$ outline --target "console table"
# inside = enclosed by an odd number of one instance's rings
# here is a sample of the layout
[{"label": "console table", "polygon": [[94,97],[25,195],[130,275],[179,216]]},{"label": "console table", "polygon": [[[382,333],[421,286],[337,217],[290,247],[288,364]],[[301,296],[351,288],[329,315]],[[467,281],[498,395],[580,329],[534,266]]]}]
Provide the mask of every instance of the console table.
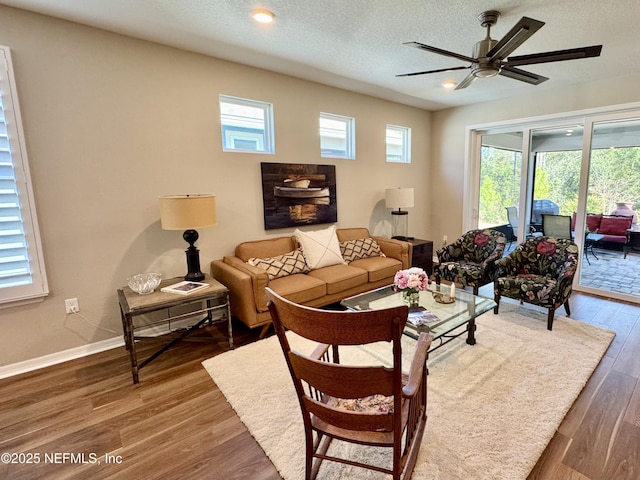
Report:
[{"label": "console table", "polygon": [[412,267],[421,267],[429,275],[431,275],[433,271],[433,241],[417,239],[408,239],[407,241],[413,244],[411,264]]},{"label": "console table", "polygon": [[[134,385],[139,382],[139,370],[207,322],[211,323],[226,320],[228,325],[229,347],[233,349],[232,323],[227,288],[217,281],[207,275],[203,281],[211,286],[189,295],[183,295],[161,292],[162,287],[174,284],[184,280],[180,277],[164,280],[153,293],[146,295],[139,295],[126,286],[117,290],[122,321],[125,345],[130,354],[132,376]],[[202,315],[206,315],[184,330],[176,337],[143,361],[138,363],[136,348],[136,340],[147,338],[156,338],[152,335],[136,335],[142,330],[148,330],[159,325],[168,328],[167,333],[177,333],[171,330],[171,322],[185,320]],[[153,320],[136,325],[134,318],[146,314],[153,314]],[[216,311],[221,311],[223,317],[215,320],[212,314]]]}]

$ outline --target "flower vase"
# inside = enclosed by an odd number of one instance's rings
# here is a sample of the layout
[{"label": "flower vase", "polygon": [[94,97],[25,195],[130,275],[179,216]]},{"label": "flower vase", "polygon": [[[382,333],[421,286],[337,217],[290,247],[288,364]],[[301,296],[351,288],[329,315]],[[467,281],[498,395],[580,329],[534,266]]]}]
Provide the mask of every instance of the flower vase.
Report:
[{"label": "flower vase", "polygon": [[411,308],[415,308],[419,306],[419,302],[420,298],[419,291],[411,289],[403,290],[403,299],[406,304]]}]

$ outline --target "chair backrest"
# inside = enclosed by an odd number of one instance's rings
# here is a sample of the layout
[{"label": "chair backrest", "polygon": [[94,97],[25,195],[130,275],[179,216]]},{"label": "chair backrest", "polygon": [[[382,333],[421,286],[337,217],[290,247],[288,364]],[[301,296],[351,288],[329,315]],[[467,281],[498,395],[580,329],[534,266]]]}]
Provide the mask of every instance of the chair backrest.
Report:
[{"label": "chair backrest", "polygon": [[498,275],[513,275],[530,274],[550,276],[556,278],[564,270],[575,272],[578,262],[578,247],[572,240],[542,236],[530,238],[518,246],[515,250],[498,262]]},{"label": "chair backrest", "polygon": [[505,207],[507,211],[507,215],[509,224],[512,228],[513,230],[513,234],[517,239],[518,233],[518,212],[516,207],[515,206],[511,206],[509,207]]},{"label": "chair backrest", "polygon": [[572,239],[571,230],[571,217],[569,216],[560,215],[542,214],[542,221],[543,235],[547,237],[563,238],[568,239]]},{"label": "chair backrest", "polygon": [[[322,401],[324,395],[340,399],[355,399],[378,395],[393,397],[393,405],[400,405],[402,401],[402,368],[400,339],[407,320],[408,306],[401,306],[380,310],[356,312],[321,310],[303,306],[289,301],[267,288],[267,294],[270,300],[269,306],[275,329],[294,383],[305,421],[310,421],[309,413],[329,424],[349,430],[390,432],[394,431],[394,426],[402,423],[402,413],[400,408],[384,413],[346,412]],[[393,352],[393,364],[391,368],[381,363],[374,365],[346,365],[339,363],[339,347],[384,342],[390,342]],[[322,361],[317,349],[307,354],[292,350],[286,334],[287,330],[324,346],[323,353],[325,361],[333,354],[332,362]]]},{"label": "chair backrest", "polygon": [[500,231],[493,229],[474,229],[465,233],[454,242],[444,247],[437,252],[438,257],[440,262],[461,261],[473,262],[480,264],[491,257],[500,258],[504,251],[506,243],[506,236]]}]

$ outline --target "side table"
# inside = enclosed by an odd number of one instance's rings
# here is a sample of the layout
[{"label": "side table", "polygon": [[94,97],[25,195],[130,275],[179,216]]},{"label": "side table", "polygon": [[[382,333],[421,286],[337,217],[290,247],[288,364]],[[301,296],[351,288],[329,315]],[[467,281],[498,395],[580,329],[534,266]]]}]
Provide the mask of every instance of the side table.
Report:
[{"label": "side table", "polygon": [[[187,336],[206,322],[211,325],[214,321],[224,321],[224,319],[214,320],[212,315],[213,311],[222,310],[228,324],[229,347],[233,350],[232,322],[228,296],[228,289],[223,285],[207,275],[203,281],[211,286],[189,295],[183,295],[161,292],[161,288],[184,280],[182,276],[162,281],[159,287],[153,293],[146,295],[139,295],[126,286],[117,290],[118,298],[122,320],[125,345],[130,354],[132,376],[134,385],[139,382],[139,370]],[[136,340],[152,337],[136,335],[137,331],[161,324],[170,326],[172,321],[203,315],[205,316],[143,361],[138,363],[136,348]],[[166,310],[166,316],[161,319],[140,325],[136,325],[134,318],[140,315],[163,311]],[[200,308],[183,313],[172,314],[171,310],[179,307],[200,304]]]},{"label": "side table", "polygon": [[422,268],[429,275],[431,275],[433,271],[433,241],[417,239],[409,239],[408,241],[413,245],[412,254],[411,266]]},{"label": "side table", "polygon": [[627,239],[625,244],[623,248],[624,254],[625,259],[630,251],[640,251],[640,228],[637,224],[633,224],[631,228],[627,229],[626,234]]}]

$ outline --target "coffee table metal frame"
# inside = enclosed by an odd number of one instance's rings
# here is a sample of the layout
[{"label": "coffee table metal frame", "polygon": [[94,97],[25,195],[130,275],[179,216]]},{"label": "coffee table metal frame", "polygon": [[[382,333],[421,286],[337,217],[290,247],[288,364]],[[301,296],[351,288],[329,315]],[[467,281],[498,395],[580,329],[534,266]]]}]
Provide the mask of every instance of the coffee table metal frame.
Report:
[{"label": "coffee table metal frame", "polygon": [[[466,343],[473,346],[476,342],[475,333],[476,327],[475,320],[478,316],[494,308],[497,304],[491,299],[476,295],[461,289],[456,289],[456,301],[450,304],[437,303],[433,295],[438,293],[449,294],[450,286],[430,284],[428,290],[420,292],[420,306],[425,308],[438,317],[439,320],[416,326],[408,321],[404,330],[404,334],[416,340],[421,332],[430,332],[434,337],[430,351],[433,351],[460,336],[466,334]],[[353,311],[387,308],[404,304],[401,292],[394,292],[394,285],[390,285],[344,299],[340,302],[343,307]]]}]

